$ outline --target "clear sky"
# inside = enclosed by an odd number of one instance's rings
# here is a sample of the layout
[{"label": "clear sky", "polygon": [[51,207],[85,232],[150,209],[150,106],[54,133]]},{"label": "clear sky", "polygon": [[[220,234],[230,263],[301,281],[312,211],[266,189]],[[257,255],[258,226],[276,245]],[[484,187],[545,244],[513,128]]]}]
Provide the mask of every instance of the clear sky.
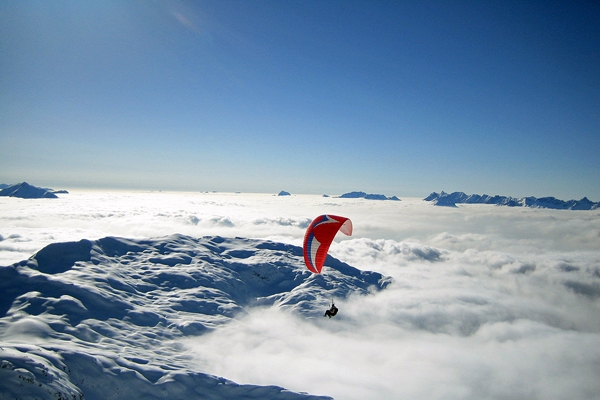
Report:
[{"label": "clear sky", "polygon": [[600,199],[600,5],[593,1],[127,1],[0,1],[0,183],[26,182],[58,189],[84,186],[117,188],[310,193],[338,194],[354,190],[402,196],[423,196],[438,190],[521,196]]}]

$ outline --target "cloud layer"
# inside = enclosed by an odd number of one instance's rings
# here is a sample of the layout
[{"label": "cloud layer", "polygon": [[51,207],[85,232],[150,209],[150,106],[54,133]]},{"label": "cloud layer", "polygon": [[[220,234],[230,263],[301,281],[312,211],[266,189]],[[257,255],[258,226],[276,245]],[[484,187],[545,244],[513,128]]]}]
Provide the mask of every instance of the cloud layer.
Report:
[{"label": "cloud layer", "polygon": [[299,196],[279,197],[267,194],[77,192],[52,200],[0,199],[0,265],[24,259],[48,243],[67,240],[94,239],[110,235],[129,237],[153,237],[177,233],[194,236],[213,235],[265,238],[300,245],[307,225],[318,214],[331,213],[350,217],[355,225],[353,238],[338,237],[330,250],[331,255],[358,268],[377,271],[393,277],[395,282],[382,292],[335,302],[341,311],[336,318],[303,319],[278,309],[257,309],[216,332],[185,341],[200,370],[242,383],[280,385],[295,390],[347,399],[379,398],[384,399],[522,399],[597,398],[600,393],[600,260],[600,212],[501,208],[487,205],[466,205],[451,209],[434,207],[416,198],[393,202]]},{"label": "cloud layer", "polygon": [[306,227],[315,216],[325,213],[342,214],[351,218],[355,226],[353,238],[381,239],[425,244],[440,249],[462,251],[471,250],[534,254],[556,251],[594,251],[600,247],[600,211],[579,211],[516,209],[486,205],[467,205],[452,209],[436,207],[419,199],[405,199],[399,202],[382,202],[359,199],[340,199],[306,195],[280,197],[266,194],[87,191],[71,191],[70,195],[63,195],[58,199],[25,199],[0,198],[0,264],[15,262],[27,257],[47,244],[57,241],[99,238],[108,235],[131,237],[156,237],[176,233],[188,234],[193,236],[214,235],[271,238],[293,244],[300,244]]},{"label": "cloud layer", "polygon": [[[217,332],[190,340],[187,344],[196,354],[200,366],[218,375],[225,374],[234,380],[247,383],[276,384],[293,389],[345,399],[378,398],[382,399],[423,398],[435,399],[526,398],[553,399],[571,398],[595,398],[600,392],[600,385],[595,377],[600,371],[600,318],[597,286],[600,281],[598,254],[554,255],[535,260],[493,252],[468,251],[463,253],[437,250],[427,246],[387,241],[360,240],[343,242],[346,246],[362,252],[364,262],[380,267],[393,276],[396,282],[383,292],[336,303],[341,311],[337,319],[304,320],[272,310],[257,310],[244,319]],[[359,260],[361,256],[352,251],[354,259]]]}]

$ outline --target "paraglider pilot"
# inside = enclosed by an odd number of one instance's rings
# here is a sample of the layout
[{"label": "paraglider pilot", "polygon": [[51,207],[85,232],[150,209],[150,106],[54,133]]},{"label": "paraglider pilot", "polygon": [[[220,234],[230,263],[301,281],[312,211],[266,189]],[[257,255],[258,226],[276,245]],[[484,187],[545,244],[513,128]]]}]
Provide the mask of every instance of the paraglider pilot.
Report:
[{"label": "paraglider pilot", "polygon": [[324,317],[327,316],[330,318],[336,315],[338,311],[338,309],[332,302],[331,308],[325,312]]}]

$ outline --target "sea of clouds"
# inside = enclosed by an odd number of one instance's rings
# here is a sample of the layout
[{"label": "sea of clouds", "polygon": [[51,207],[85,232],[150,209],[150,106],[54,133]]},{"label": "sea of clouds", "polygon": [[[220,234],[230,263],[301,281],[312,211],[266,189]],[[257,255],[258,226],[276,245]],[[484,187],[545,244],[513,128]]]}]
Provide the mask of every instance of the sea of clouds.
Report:
[{"label": "sea of clouds", "polygon": [[301,246],[304,231],[312,219],[323,212],[351,217],[354,225],[354,237],[337,237],[329,254],[360,269],[378,271],[395,279],[386,290],[369,295],[336,300],[341,313],[335,318],[304,319],[278,309],[257,309],[215,332],[188,339],[185,343],[199,370],[243,383],[283,386],[292,390],[332,396],[341,399],[387,398],[468,399],[559,399],[568,398],[591,399],[600,397],[600,260],[600,212],[510,208],[487,205],[462,205],[456,208],[438,208],[419,199],[404,199],[400,202],[299,195],[282,197],[266,194],[73,191],[56,199],[29,200],[0,197],[0,266],[23,260],[45,245],[54,242],[116,236],[142,238],[180,233],[193,236],[218,235],[229,237],[265,238]]}]

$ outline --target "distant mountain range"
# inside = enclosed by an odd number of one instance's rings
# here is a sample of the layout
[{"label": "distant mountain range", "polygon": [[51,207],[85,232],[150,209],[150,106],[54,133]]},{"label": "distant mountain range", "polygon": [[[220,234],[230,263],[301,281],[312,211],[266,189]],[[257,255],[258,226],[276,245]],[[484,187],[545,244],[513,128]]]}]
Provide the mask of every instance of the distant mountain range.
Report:
[{"label": "distant mountain range", "polygon": [[[586,197],[579,200],[570,200],[566,201],[558,199],[554,197],[547,197],[537,198],[532,196],[518,198],[507,196],[493,195],[495,196],[474,194],[468,195],[463,192],[457,192],[447,193],[443,191],[439,193],[433,192],[423,200],[431,202],[437,206],[456,207],[456,204],[488,204],[517,207],[544,208],[566,210],[594,210],[600,208],[600,202],[593,202]],[[55,190],[46,188],[42,188],[31,185],[26,182],[10,185],[4,184],[0,184],[0,196],[5,196],[29,199],[40,198],[57,198],[56,194],[68,194],[67,190]],[[396,196],[389,197],[382,194],[368,194],[362,191],[353,191],[338,196],[338,198],[354,199],[363,198],[367,200],[385,200],[402,201]],[[290,196],[291,194],[286,191],[281,191],[277,196]],[[329,197],[327,194],[323,197]]]},{"label": "distant mountain range", "polygon": [[65,190],[55,191],[55,190],[46,188],[42,188],[31,185],[26,182],[21,183],[9,185],[5,184],[0,184],[0,196],[16,197],[21,198],[27,199],[42,198],[57,198],[56,193],[63,193],[61,194],[69,193]]},{"label": "distant mountain range", "polygon": [[572,210],[594,210],[600,208],[600,202],[593,202],[585,197],[580,200],[570,200],[566,201],[558,199],[554,197],[542,197],[544,198],[528,197],[516,198],[508,196],[500,196],[480,195],[476,194],[468,195],[463,192],[459,192],[447,193],[442,191],[441,193],[433,192],[423,200],[432,202],[436,206],[456,207],[456,204],[490,204],[514,207],[547,208],[551,209]]}]

